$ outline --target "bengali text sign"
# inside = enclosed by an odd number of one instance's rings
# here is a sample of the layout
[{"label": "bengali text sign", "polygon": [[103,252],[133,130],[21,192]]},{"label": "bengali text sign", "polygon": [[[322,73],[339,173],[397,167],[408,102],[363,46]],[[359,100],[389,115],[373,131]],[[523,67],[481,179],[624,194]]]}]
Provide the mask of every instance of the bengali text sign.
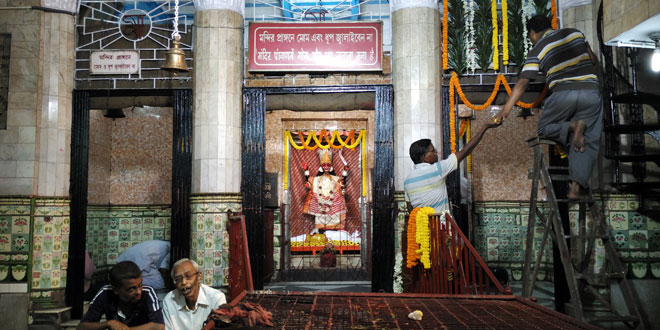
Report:
[{"label": "bengali text sign", "polygon": [[139,61],[140,59],[138,51],[99,51],[97,52],[92,52],[90,59],[90,74],[137,74],[139,71]]},{"label": "bengali text sign", "polygon": [[249,48],[250,58],[248,67],[250,71],[382,71],[381,55],[382,39],[382,22],[328,23],[262,23],[254,22],[250,24]]}]

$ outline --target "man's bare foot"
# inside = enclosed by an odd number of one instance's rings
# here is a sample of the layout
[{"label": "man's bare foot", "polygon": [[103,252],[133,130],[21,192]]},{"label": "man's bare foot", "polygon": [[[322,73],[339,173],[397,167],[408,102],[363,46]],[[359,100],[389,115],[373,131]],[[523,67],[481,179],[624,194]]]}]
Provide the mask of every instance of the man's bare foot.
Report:
[{"label": "man's bare foot", "polygon": [[573,132],[573,139],[572,144],[575,151],[580,152],[584,152],[584,133],[586,126],[584,120],[578,120],[571,123],[571,129]]},{"label": "man's bare foot", "polygon": [[587,195],[583,193],[581,188],[579,184],[575,181],[571,181],[569,192],[567,194],[567,198],[570,200],[581,200],[586,199]]}]

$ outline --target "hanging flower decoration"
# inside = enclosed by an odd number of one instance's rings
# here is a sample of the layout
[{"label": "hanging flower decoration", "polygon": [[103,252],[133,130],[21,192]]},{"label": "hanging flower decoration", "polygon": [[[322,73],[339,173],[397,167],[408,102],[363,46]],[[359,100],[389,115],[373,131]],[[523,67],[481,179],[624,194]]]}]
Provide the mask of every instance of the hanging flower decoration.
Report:
[{"label": "hanging flower decoration", "polygon": [[402,264],[402,259],[403,259],[401,251],[399,251],[398,253],[397,251],[395,258],[394,273],[393,292],[396,293],[403,293],[403,287]]},{"label": "hanging flower decoration", "polygon": [[502,28],[503,44],[502,48],[503,52],[503,56],[502,65],[509,65],[509,60],[508,37],[508,13],[507,0],[501,0],[502,8],[501,7],[503,26]]},{"label": "hanging flower decoration", "polygon": [[431,267],[430,250],[430,238],[429,215],[437,212],[431,207],[422,207],[417,213],[416,218],[417,222],[416,227],[416,241],[419,245],[419,249],[416,251],[420,256],[420,261],[425,269],[429,269]]},{"label": "hanging flower decoration", "polygon": [[[288,144],[298,150],[306,149],[309,150],[316,150],[317,148],[326,149],[330,148],[339,149],[344,148],[353,149],[361,145],[361,159],[366,161],[366,130],[361,130],[356,138],[354,129],[346,133],[346,138],[342,139],[342,132],[338,131],[334,131],[330,133],[323,128],[318,134],[314,131],[309,131],[305,139],[302,131],[296,132],[302,145],[298,145],[293,139],[292,133],[288,130],[285,130],[284,135],[286,145],[284,152],[283,188],[288,190],[289,154]],[[367,181],[367,166],[361,166],[362,170],[362,196],[366,196],[367,188],[366,179]],[[313,139],[315,145],[310,145]],[[339,143],[335,146],[335,141]],[[326,142],[324,145],[322,141]]]},{"label": "hanging flower decoration", "polygon": [[529,40],[527,26],[526,22],[531,18],[533,11],[532,0],[526,0],[528,1],[523,0],[524,4],[523,5],[523,13],[522,18],[523,22],[522,27],[523,25],[523,37],[525,49],[524,52],[524,57],[526,57],[528,52],[532,48],[531,40]]},{"label": "hanging flower decoration", "polygon": [[442,30],[442,40],[443,46],[442,44],[443,50],[442,58],[443,64],[443,70],[448,70],[448,16],[449,12],[448,5],[448,0],[443,0],[443,7]]},{"label": "hanging flower decoration", "polygon": [[550,0],[551,4],[552,16],[552,27],[555,31],[558,27],[557,16],[557,9],[555,0]]},{"label": "hanging flower decoration", "polygon": [[466,31],[465,35],[466,41],[466,49],[467,69],[473,73],[475,72],[477,65],[477,56],[475,46],[475,39],[474,16],[475,13],[474,8],[475,0],[467,0],[463,1],[465,13],[467,14],[466,25]]},{"label": "hanging flower decoration", "polygon": [[418,207],[413,209],[410,213],[408,221],[407,236],[407,243],[406,264],[407,268],[411,268],[417,265],[419,260],[420,256],[417,252],[419,245],[416,241],[416,226],[417,222],[416,217],[418,212],[421,208]]},{"label": "hanging flower decoration", "polygon": [[450,80],[450,106],[449,111],[450,115],[449,117],[450,133],[451,131],[450,138],[450,145],[452,153],[456,153],[456,146],[455,125],[455,117],[456,115],[454,110],[454,106],[455,102],[454,101],[455,95],[454,90],[455,90],[452,84],[454,76],[456,76],[455,72],[452,72],[452,77]]},{"label": "hanging flower decoration", "polygon": [[[470,108],[477,111],[486,109],[491,105],[497,95],[501,84],[503,84],[507,93],[511,95],[511,89],[503,74],[499,74],[496,81],[495,86],[490,96],[484,104],[480,105],[474,105],[467,99],[461,88],[459,79],[455,72],[453,72],[450,81],[449,105],[450,109],[454,109],[455,101],[455,90],[457,91],[461,101]],[[455,111],[449,111],[450,119],[450,141],[452,154],[456,152],[456,139],[455,116]],[[519,101],[515,105],[524,108],[531,108],[537,106],[545,97],[548,91],[546,85],[543,91],[535,101],[531,103],[526,103]]]},{"label": "hanging flower decoration", "polygon": [[499,56],[498,27],[497,1],[498,0],[491,0],[491,14],[492,36],[493,58],[492,57],[493,64],[493,68],[495,71],[499,71]]}]

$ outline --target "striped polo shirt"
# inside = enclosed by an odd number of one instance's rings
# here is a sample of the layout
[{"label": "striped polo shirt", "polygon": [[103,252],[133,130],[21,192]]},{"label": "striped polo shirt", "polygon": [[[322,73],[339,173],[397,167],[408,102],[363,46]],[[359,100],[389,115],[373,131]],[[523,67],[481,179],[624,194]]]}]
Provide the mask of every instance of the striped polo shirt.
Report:
[{"label": "striped polo shirt", "polygon": [[587,43],[583,33],[578,30],[570,28],[555,30],[547,30],[540,39],[529,52],[522,69],[521,77],[533,80],[538,78],[538,74],[545,74],[548,87],[553,91],[583,89],[599,89],[597,73],[589,55]]},{"label": "striped polo shirt", "polygon": [[446,210],[450,210],[446,185],[446,176],[457,168],[457,159],[455,154],[451,154],[448,158],[433,164],[425,163],[415,164],[413,171],[409,174],[404,182],[404,188],[407,200],[409,200],[413,207],[422,207],[429,206],[434,208],[438,212]]}]

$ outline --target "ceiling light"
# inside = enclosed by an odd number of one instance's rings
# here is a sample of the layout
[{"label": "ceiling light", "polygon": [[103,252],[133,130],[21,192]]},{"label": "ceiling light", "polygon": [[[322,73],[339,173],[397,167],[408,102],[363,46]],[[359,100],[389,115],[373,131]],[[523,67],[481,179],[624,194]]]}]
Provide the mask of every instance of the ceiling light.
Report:
[{"label": "ceiling light", "polygon": [[655,43],[655,49],[652,56],[651,61],[651,69],[655,72],[660,72],[660,32],[654,32],[649,35],[649,36]]}]

